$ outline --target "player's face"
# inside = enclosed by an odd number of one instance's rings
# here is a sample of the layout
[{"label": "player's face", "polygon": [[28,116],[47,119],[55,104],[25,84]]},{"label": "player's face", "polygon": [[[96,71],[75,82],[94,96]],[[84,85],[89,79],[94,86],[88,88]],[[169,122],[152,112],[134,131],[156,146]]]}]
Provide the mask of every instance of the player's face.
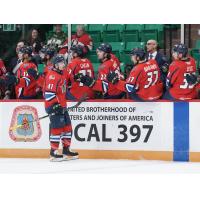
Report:
[{"label": "player's face", "polygon": [[39,55],[42,60],[45,58],[45,54],[41,52],[40,51]]},{"label": "player's face", "polygon": [[19,59],[22,60],[23,58],[23,54],[24,53],[20,52],[17,54]]},{"label": "player's face", "polygon": [[106,53],[97,49],[96,51],[98,59],[100,60],[104,59],[105,54]]},{"label": "player's face", "polygon": [[65,62],[59,62],[57,65],[58,69],[60,70],[64,70],[65,66],[66,66]]},{"label": "player's face", "polygon": [[77,56],[77,52],[76,54],[73,50],[72,53],[72,58],[76,58]]},{"label": "player's face", "polygon": [[136,55],[132,55],[131,57],[131,61],[135,64],[137,64],[137,56]]},{"label": "player's face", "polygon": [[23,59],[28,59],[29,57],[30,56],[26,53],[24,54],[23,55]]},{"label": "player's face", "polygon": [[24,42],[19,42],[16,47],[16,53],[18,53],[21,47],[22,48],[24,46]]},{"label": "player's face", "polygon": [[178,60],[178,53],[173,51],[172,54],[174,60]]}]

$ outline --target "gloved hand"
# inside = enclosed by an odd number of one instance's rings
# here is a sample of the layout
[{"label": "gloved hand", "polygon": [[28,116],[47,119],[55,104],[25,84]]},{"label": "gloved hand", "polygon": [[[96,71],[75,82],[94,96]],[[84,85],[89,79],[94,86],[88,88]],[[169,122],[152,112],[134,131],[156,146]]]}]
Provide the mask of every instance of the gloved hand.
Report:
[{"label": "gloved hand", "polygon": [[186,79],[188,84],[195,84],[197,81],[197,76],[194,74],[186,74]]},{"label": "gloved hand", "polygon": [[0,85],[4,86],[5,84],[5,80],[1,78],[0,81]]},{"label": "gloved hand", "polygon": [[75,75],[74,76],[74,80],[80,82],[81,75],[82,76],[84,75],[80,73],[79,73]]},{"label": "gloved hand", "polygon": [[5,85],[7,86],[11,86],[17,84],[18,84],[19,80],[15,75],[7,75],[4,80],[5,81]]},{"label": "gloved hand", "polygon": [[84,75],[80,73],[81,74],[78,74],[74,76],[75,80],[79,81],[85,85],[86,86],[91,87],[95,84],[95,80],[89,76],[88,75]]},{"label": "gloved hand", "polygon": [[166,62],[162,67],[161,65],[161,69],[163,73],[167,73],[169,66],[168,62],[167,64]]},{"label": "gloved hand", "polygon": [[57,103],[58,104],[56,104],[52,107],[53,111],[53,113],[58,114],[64,114],[64,109],[61,105]]},{"label": "gloved hand", "polygon": [[113,83],[111,84],[116,84],[119,80],[118,74],[117,74],[113,71],[114,72],[110,72],[107,76],[108,83],[109,82]]},{"label": "gloved hand", "polygon": [[36,80],[39,78],[39,74],[38,73],[35,69],[31,68],[30,67],[27,71],[28,75],[32,77]]}]

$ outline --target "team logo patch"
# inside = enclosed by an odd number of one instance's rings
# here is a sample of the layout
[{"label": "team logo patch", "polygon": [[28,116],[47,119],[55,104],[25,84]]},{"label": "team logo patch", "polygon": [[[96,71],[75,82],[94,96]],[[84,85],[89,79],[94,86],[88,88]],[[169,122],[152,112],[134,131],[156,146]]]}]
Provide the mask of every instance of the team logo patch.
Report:
[{"label": "team logo patch", "polygon": [[55,76],[54,75],[51,75],[50,74],[49,79],[54,80],[55,78]]},{"label": "team logo patch", "polygon": [[[12,117],[9,131],[9,135],[11,139],[17,142],[34,142],[38,140],[41,136],[41,128],[39,120],[32,123],[29,123],[32,121],[38,119],[38,114],[36,108],[26,105],[22,105],[24,106],[19,106],[14,109]],[[12,129],[12,127],[17,127],[19,128]]]}]

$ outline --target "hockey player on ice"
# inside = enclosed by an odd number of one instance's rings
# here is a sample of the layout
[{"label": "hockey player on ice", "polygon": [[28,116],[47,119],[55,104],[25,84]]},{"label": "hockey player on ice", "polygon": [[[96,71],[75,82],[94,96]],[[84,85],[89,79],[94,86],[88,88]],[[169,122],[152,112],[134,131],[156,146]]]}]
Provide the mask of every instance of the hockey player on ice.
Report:
[{"label": "hockey player on ice", "polygon": [[[65,98],[66,92],[66,81],[63,72],[66,66],[65,60],[63,56],[58,55],[53,58],[53,69],[49,71],[45,78],[44,88],[45,106],[46,111],[50,117],[50,143],[51,147],[50,154],[50,161],[60,161],[74,159],[78,158],[78,152],[72,152],[70,149],[72,133],[72,127],[70,118],[68,112],[66,108],[66,102]],[[63,151],[62,149],[62,154],[58,154],[58,151],[60,140],[62,141]]]}]

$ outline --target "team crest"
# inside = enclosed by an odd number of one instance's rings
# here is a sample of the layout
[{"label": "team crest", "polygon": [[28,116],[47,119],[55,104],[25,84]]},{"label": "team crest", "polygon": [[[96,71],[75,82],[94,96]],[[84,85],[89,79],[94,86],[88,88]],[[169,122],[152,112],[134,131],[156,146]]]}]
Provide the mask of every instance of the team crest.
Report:
[{"label": "team crest", "polygon": [[[22,105],[24,106],[19,106],[14,109],[12,117],[9,131],[9,135],[11,139],[17,142],[34,142],[38,140],[41,136],[41,131],[40,122],[38,121],[36,121],[32,123],[29,122],[31,122],[38,118],[38,114],[36,108],[26,105]],[[14,129],[11,128],[14,127],[18,127]]]}]

